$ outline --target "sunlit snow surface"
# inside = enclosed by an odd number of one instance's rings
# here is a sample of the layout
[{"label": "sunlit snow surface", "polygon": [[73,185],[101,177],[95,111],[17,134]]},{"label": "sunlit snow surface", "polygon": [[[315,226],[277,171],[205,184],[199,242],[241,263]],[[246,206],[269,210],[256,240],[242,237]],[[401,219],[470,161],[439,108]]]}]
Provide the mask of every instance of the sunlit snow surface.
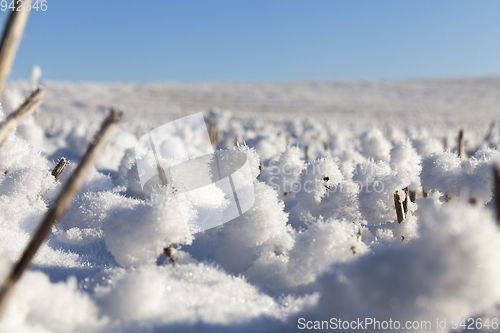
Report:
[{"label": "sunlit snow surface", "polygon": [[[452,319],[473,318],[489,319],[491,332],[499,331],[490,324],[500,316],[500,231],[496,225],[493,195],[492,166],[500,157],[500,78],[445,80],[208,84],[162,83],[146,84],[41,82],[48,90],[43,104],[0,146],[0,278],[4,277],[29,240],[44,213],[69,176],[110,106],[125,110],[125,117],[89,174],[83,186],[20,281],[0,321],[0,332],[102,332],[241,331],[253,332],[300,331],[299,318],[313,322],[339,318],[350,321],[369,317],[382,321],[431,321],[433,332],[452,332]],[[178,222],[183,216],[172,187],[156,187],[148,194],[143,193],[135,161],[135,142],[148,131],[176,119],[201,111],[215,123],[221,157],[230,149],[246,155],[255,195],[253,207],[227,224],[192,235]],[[207,185],[197,198],[198,206],[187,209],[196,216],[224,213],[224,191]],[[10,113],[29,94],[30,84],[24,81],[10,84],[2,99],[3,115]],[[398,225],[394,205],[395,191],[403,198],[405,187],[420,194],[415,203],[409,201],[407,218]],[[62,155],[72,162],[55,183],[49,172]],[[457,158],[457,137],[460,127],[465,130],[464,158]],[[196,145],[196,132],[180,139],[184,145]],[[439,330],[435,318],[447,319],[448,328]],[[168,259],[162,250],[173,243],[175,250]],[[431,195],[421,199],[422,187]],[[487,137],[490,122],[497,121]]]}]

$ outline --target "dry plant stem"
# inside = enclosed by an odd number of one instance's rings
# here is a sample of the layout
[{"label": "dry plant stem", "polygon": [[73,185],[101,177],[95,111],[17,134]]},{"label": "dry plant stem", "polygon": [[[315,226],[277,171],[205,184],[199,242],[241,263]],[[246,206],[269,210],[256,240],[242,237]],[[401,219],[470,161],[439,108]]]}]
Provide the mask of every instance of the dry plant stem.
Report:
[{"label": "dry plant stem", "polygon": [[429,193],[425,191],[425,190],[422,186],[422,196],[425,198],[429,197]]},{"label": "dry plant stem", "polygon": [[31,261],[57,221],[61,217],[67,206],[81,186],[89,169],[93,164],[99,153],[104,147],[116,124],[122,118],[122,112],[116,112],[112,109],[103,122],[95,137],[89,145],[85,154],[59,194],[51,205],[31,240],[25,249],[22,255],[13,268],[0,288],[0,315],[15,284],[20,278],[29,265]]},{"label": "dry plant stem", "polygon": [[463,139],[464,131],[463,129],[460,129],[458,136],[458,151],[457,149],[458,156],[460,159],[463,155],[463,149],[464,143]]},{"label": "dry plant stem", "polygon": [[417,191],[410,191],[409,193],[410,197],[410,201],[414,203],[415,203],[416,200],[418,196]]},{"label": "dry plant stem", "polygon": [[473,148],[470,148],[466,150],[466,155],[468,159],[472,158],[474,152]]},{"label": "dry plant stem", "polygon": [[215,147],[218,143],[220,139],[221,134],[216,125],[216,121],[211,118],[209,118],[208,121],[208,127],[209,137],[212,144]]},{"label": "dry plant stem", "polygon": [[498,135],[497,140],[496,142],[500,142],[500,131],[498,131]]},{"label": "dry plant stem", "polygon": [[6,119],[0,124],[0,146],[1,146],[10,132],[14,129],[21,123],[23,119],[36,109],[40,104],[45,92],[42,88],[37,88],[28,96],[21,106],[18,107],[15,111],[8,115]]},{"label": "dry plant stem", "polygon": [[497,220],[497,225],[499,225],[500,227],[500,168],[498,165],[494,165],[494,183],[495,199],[497,214],[496,218]]},{"label": "dry plant stem", "polygon": [[408,213],[408,187],[406,187],[402,189],[405,193],[405,200],[403,202],[404,217],[405,219]]},{"label": "dry plant stem", "polygon": [[15,5],[15,9],[11,11],[5,26],[0,44],[0,101],[4,89],[5,83],[11,71],[11,68],[26,24],[30,11],[24,10],[17,11],[18,7],[23,5],[21,1],[14,1]]},{"label": "dry plant stem", "polygon": [[62,157],[54,168],[51,173],[55,178],[56,181],[65,168],[69,164],[64,157]]},{"label": "dry plant stem", "polygon": [[401,223],[404,219],[403,206],[401,202],[400,203],[400,198],[397,190],[396,193],[394,195],[394,200],[397,218],[398,219],[398,223]]},{"label": "dry plant stem", "polygon": [[165,171],[161,166],[159,160],[156,150],[154,142],[151,135],[151,133],[149,130],[148,134],[152,150],[155,158],[157,170],[161,184],[163,185],[167,185],[169,183],[167,179],[167,177]]},{"label": "dry plant stem", "polygon": [[490,124],[489,128],[484,138],[484,142],[487,143],[489,142],[491,135],[495,125],[495,123],[493,120]]},{"label": "dry plant stem", "polygon": [[170,263],[175,263],[175,259],[173,257],[173,252],[174,254],[175,250],[172,244],[171,243],[169,246],[163,249],[163,251],[166,257]]}]

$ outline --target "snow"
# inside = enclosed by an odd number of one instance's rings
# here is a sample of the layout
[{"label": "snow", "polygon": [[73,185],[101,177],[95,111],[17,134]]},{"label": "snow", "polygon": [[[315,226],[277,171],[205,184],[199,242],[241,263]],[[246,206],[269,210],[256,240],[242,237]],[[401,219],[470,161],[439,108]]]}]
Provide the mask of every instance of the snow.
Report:
[{"label": "snow", "polygon": [[163,325],[170,323],[194,324],[198,322],[202,322],[208,325],[223,322],[227,324],[241,323],[246,321],[250,318],[268,315],[275,317],[281,317],[279,306],[272,298],[264,294],[259,293],[257,288],[248,283],[242,278],[228,275],[214,267],[202,264],[187,263],[178,267],[168,266],[150,266],[132,272],[118,271],[109,272],[106,277],[113,280],[112,285],[97,287],[95,291],[98,303],[105,314],[115,321],[120,321],[126,324],[148,320],[155,321],[155,325]]},{"label": "snow", "polygon": [[361,152],[364,156],[368,158],[372,158],[376,161],[382,160],[388,162],[390,159],[391,144],[385,137],[383,133],[378,129],[372,129],[363,133],[360,137],[361,148]]},{"label": "snow", "polygon": [[[102,226],[105,241],[109,250],[120,265],[124,267],[138,266],[157,262],[156,258],[162,253],[164,248],[172,244],[183,244],[190,243],[191,239],[184,221],[175,196],[169,187],[164,192],[159,194],[150,201],[128,200],[124,198],[119,202],[120,206],[113,209],[113,213],[108,215]],[[125,199],[129,202],[124,203]]]},{"label": "snow", "polygon": [[302,172],[299,185],[295,191],[295,196],[303,207],[309,210],[313,216],[318,217],[320,214],[320,207],[322,199],[327,195],[328,191],[337,186],[343,180],[343,176],[337,164],[328,158],[322,158],[310,163],[306,165]]},{"label": "snow", "polygon": [[292,227],[286,224],[287,220],[287,215],[284,211],[283,203],[278,201],[277,194],[269,185],[261,182],[255,182],[255,202],[252,208],[244,214],[229,222],[221,226],[214,244],[215,248],[215,261],[227,270],[233,273],[240,273],[249,268],[252,264],[259,256],[271,254],[279,255],[289,250],[293,244]]},{"label": "snow", "polygon": [[[484,137],[500,105],[500,79],[260,83],[90,83],[40,82],[41,70],[34,66],[30,81],[9,82],[2,103],[2,119],[19,105],[35,84],[46,86],[45,102],[12,133],[0,148],[0,279],[5,277],[22,252],[54,198],[73,171],[109,106],[124,106],[125,116],[84,181],[82,186],[17,285],[0,319],[0,332],[105,332],[232,331],[254,332],[298,331],[298,318],[320,322],[334,317],[346,320],[369,317],[379,320],[432,321],[432,332],[453,332],[450,325],[444,330],[435,326],[436,318],[500,318],[500,231],[495,220],[493,166],[500,161],[498,122],[488,137]],[[177,178],[172,184],[144,189],[136,143],[152,129],[157,140],[162,125],[202,111],[218,141],[213,147],[208,143],[202,117],[193,128],[175,128],[159,139],[160,160]],[[406,218],[398,224],[393,196],[397,190],[402,204],[406,188],[418,195],[415,203],[408,200]],[[243,211],[229,214],[233,192],[213,185],[230,173]],[[62,156],[71,162],[56,181],[50,172]],[[457,157],[457,135],[460,128],[465,129],[465,157]],[[209,228],[193,229],[192,222],[216,223]],[[220,162],[220,176],[213,178],[216,160]],[[167,150],[183,153],[169,160]],[[214,153],[213,157],[196,160],[202,153]],[[244,172],[233,171],[244,164]]]},{"label": "snow", "polygon": [[359,194],[359,205],[361,214],[368,223],[374,225],[380,225],[395,220],[394,208],[394,194],[397,190],[400,198],[404,197],[403,189],[411,183],[411,179],[408,173],[392,170],[388,163],[382,161],[376,162],[372,160],[357,165],[353,179],[362,185]]},{"label": "snow", "polygon": [[492,199],[493,177],[493,164],[498,161],[500,157],[497,150],[488,149],[487,151],[480,150],[470,159],[466,160],[462,160],[449,151],[441,153],[434,153],[425,158],[422,163],[422,170],[421,174],[422,184],[426,191],[437,191],[444,194],[447,200],[463,196],[468,196],[477,198],[483,203],[487,203]]},{"label": "snow", "polygon": [[36,65],[32,67],[30,71],[30,83],[34,88],[38,86],[39,81],[42,75],[42,71],[40,67]]},{"label": "snow", "polygon": [[[477,207],[471,207],[457,202],[441,205],[430,200],[420,200],[420,237],[406,246],[382,246],[372,253],[346,264],[332,266],[330,271],[322,276],[319,282],[322,295],[317,309],[325,317],[339,316],[346,320],[357,318],[376,318],[381,321],[391,319],[402,321],[431,320],[431,318],[448,318],[449,323],[454,318],[463,318],[482,313],[499,302],[500,288],[497,282],[500,277],[500,270],[497,263],[500,258],[500,234],[496,225],[489,213]],[[347,302],[337,302],[340,298]]]},{"label": "snow", "polygon": [[290,283],[297,285],[314,282],[318,275],[326,270],[332,263],[345,262],[352,260],[356,255],[360,255],[368,251],[368,247],[365,243],[361,241],[362,236],[360,226],[346,221],[329,220],[327,221],[320,220],[313,224],[304,232],[298,235],[296,241],[294,248],[290,251],[290,258],[288,268],[288,277],[291,281]]}]

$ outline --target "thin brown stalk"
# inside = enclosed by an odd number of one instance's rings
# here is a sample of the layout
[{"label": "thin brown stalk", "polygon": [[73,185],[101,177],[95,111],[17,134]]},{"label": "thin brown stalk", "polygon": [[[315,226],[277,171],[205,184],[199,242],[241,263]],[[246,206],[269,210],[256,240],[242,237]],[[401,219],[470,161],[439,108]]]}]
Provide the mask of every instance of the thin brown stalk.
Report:
[{"label": "thin brown stalk", "polygon": [[65,168],[70,163],[63,157],[62,157],[54,168],[51,173],[55,178],[56,181]]},{"label": "thin brown stalk", "polygon": [[494,165],[494,190],[496,207],[497,213],[496,217],[497,221],[497,223],[500,227],[500,168],[498,165]]},{"label": "thin brown stalk", "polygon": [[104,147],[114,128],[122,116],[122,112],[117,112],[110,110],[109,114],[104,120],[99,130],[89,145],[85,154],[59,194],[53,202],[28,245],[0,288],[0,315],[15,285],[29,265],[31,261],[57,221],[62,215],[74,196],[81,186],[89,169],[93,164],[100,152]]},{"label": "thin brown stalk", "polygon": [[15,111],[8,115],[6,119],[0,124],[0,146],[1,146],[10,132],[14,129],[21,123],[23,119],[35,110],[40,104],[45,92],[42,88],[38,88],[32,92],[26,99]]},{"label": "thin brown stalk", "polygon": [[410,200],[411,202],[415,203],[416,199],[418,198],[418,194],[417,191],[411,191],[409,192]]},{"label": "thin brown stalk", "polygon": [[17,10],[19,6],[22,6],[22,1],[14,1],[15,7],[10,13],[2,35],[2,38],[0,44],[0,102],[6,80],[10,74],[12,65],[14,61],[17,50],[30,12],[24,8],[20,8],[23,10]]},{"label": "thin brown stalk", "polygon": [[215,120],[211,118],[208,118],[208,127],[209,137],[212,144],[215,147],[218,143],[221,137],[221,133],[219,129],[217,127]]},{"label": "thin brown stalk", "polygon": [[400,197],[397,190],[396,193],[394,195],[394,201],[396,213],[398,221],[398,223],[401,223],[404,219],[403,206],[401,202],[400,201]]},{"label": "thin brown stalk", "polygon": [[484,142],[487,143],[490,141],[490,138],[495,125],[495,122],[493,121],[492,120],[489,126],[488,130],[484,138]]},{"label": "thin brown stalk", "polygon": [[463,155],[464,139],[463,141],[464,130],[462,129],[460,129],[458,136],[458,148],[457,153],[459,158],[461,158]]},{"label": "thin brown stalk", "polygon": [[408,187],[403,188],[403,190],[405,193],[405,201],[404,199],[403,204],[404,217],[405,219],[408,213],[408,200],[409,198]]}]

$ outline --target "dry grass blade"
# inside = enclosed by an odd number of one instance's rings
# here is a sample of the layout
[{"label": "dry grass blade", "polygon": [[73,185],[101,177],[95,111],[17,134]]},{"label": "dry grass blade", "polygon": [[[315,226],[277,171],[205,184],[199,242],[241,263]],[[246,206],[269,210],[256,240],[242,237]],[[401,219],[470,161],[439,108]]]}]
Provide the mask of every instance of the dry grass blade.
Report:
[{"label": "dry grass blade", "polygon": [[404,217],[405,219],[408,213],[408,204],[409,194],[408,187],[406,187],[402,189],[405,193],[405,200],[403,202]]},{"label": "dry grass blade", "polygon": [[208,117],[208,127],[209,137],[212,144],[215,147],[219,141],[221,137],[221,133],[219,129],[217,127],[215,120],[210,117],[209,119]]},{"label": "dry grass blade", "polygon": [[95,137],[89,145],[85,154],[59,194],[53,202],[44,217],[33,237],[20,258],[13,268],[0,288],[0,315],[14,286],[28,266],[41,245],[50,232],[52,227],[61,216],[82,184],[86,174],[94,162],[100,152],[104,147],[116,124],[122,118],[122,112],[116,112],[111,109],[108,115],[103,122]]},{"label": "dry grass blade", "polygon": [[398,223],[401,223],[404,219],[403,206],[401,202],[400,201],[400,197],[398,193],[398,191],[396,191],[396,193],[394,195],[394,200],[396,213],[398,221]]},{"label": "dry grass blade", "polygon": [[410,201],[414,203],[415,203],[416,199],[418,198],[418,194],[417,191],[410,191],[409,193]]},{"label": "dry grass blade", "polygon": [[463,141],[464,130],[462,129],[460,129],[458,136],[458,148],[457,153],[459,158],[461,158],[463,155],[464,139]]},{"label": "dry grass blade", "polygon": [[500,227],[500,168],[498,165],[494,165],[494,191],[497,214],[496,218],[497,220],[497,225],[499,225]]},{"label": "dry grass blade", "polygon": [[15,5],[15,9],[11,11],[4,29],[0,45],[0,101],[4,89],[5,83],[10,73],[15,56],[30,12],[29,10],[16,10],[22,5],[22,1],[14,1]]},{"label": "dry grass blade", "polygon": [[23,119],[36,109],[36,107],[40,104],[45,92],[42,88],[37,88],[28,96],[21,106],[18,107],[15,111],[8,115],[6,119],[0,124],[0,146],[2,145],[9,133],[21,123]]},{"label": "dry grass blade", "polygon": [[495,126],[495,122],[493,121],[492,121],[489,126],[488,130],[484,138],[484,142],[487,143],[490,141],[490,138],[493,130]]},{"label": "dry grass blade", "polygon": [[54,168],[51,173],[55,178],[56,181],[65,168],[70,163],[63,157],[62,157]]}]

